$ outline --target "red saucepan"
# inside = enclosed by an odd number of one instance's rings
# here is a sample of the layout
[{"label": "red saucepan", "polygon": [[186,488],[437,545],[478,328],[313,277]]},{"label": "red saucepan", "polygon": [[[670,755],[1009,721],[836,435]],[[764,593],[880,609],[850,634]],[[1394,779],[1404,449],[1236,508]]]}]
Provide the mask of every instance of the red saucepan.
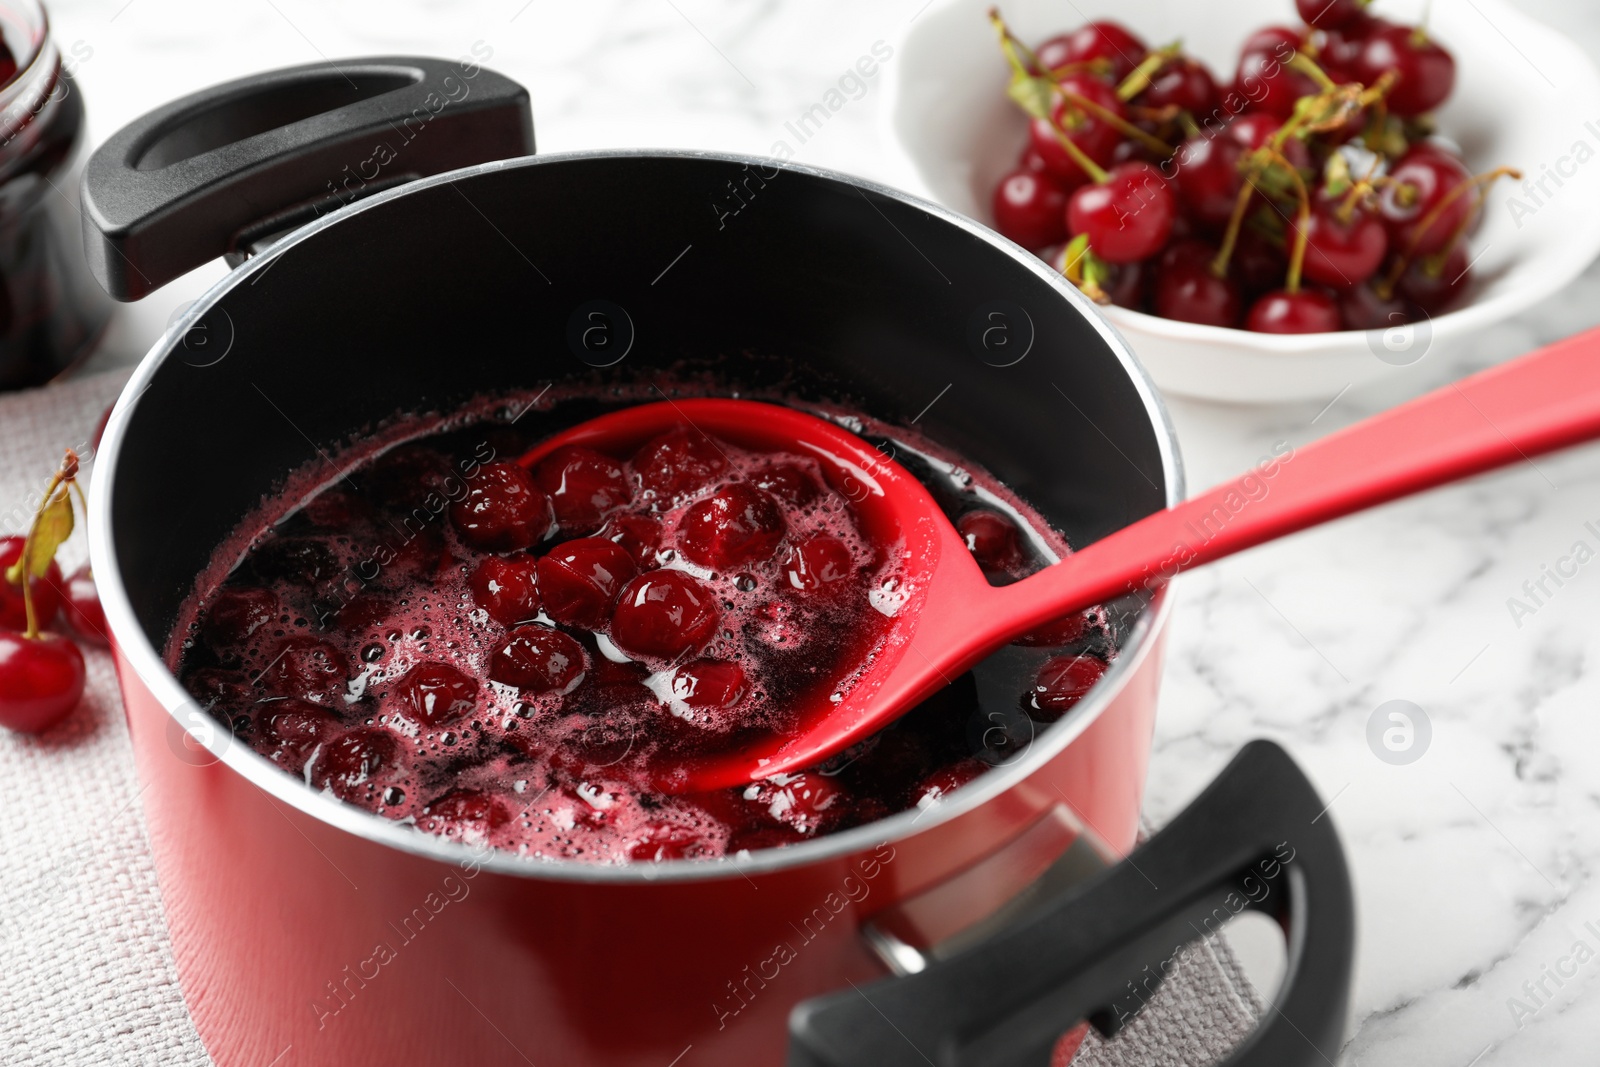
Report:
[{"label": "red saucepan", "polygon": [[218,254],[237,263],[149,352],[117,405],[96,464],[90,531],[98,580],[112,630],[174,952],[195,1026],[218,1064],[639,1064],[1045,1063],[1056,1040],[1083,1018],[1113,1034],[1178,947],[1250,907],[1278,916],[1288,933],[1288,973],[1276,1007],[1229,1064],[1319,1064],[1341,1046],[1353,947],[1353,907],[1344,859],[1319,799],[1279,749],[1254,744],[1130,866],[1114,864],[1134,846],[1168,612],[1164,593],[1141,590],[1106,604],[1122,636],[1101,683],[1061,721],[1043,727],[960,679],[933,698],[995,767],[936,805],[800,844],[717,860],[598,866],[489,853],[423,834],[316,793],[234,740],[184,694],[163,655],[180,607],[219,544],[285,477],[401,412],[444,410],[482,394],[530,395],[551,384],[700,382],[702,391],[844,403],[918,432],[997,476],[1080,548],[1184,497],[1176,449],[1156,395],[1124,345],[1071,286],[1036,259],[965,218],[870,183],[793,164],[688,152],[607,152],[535,158],[526,92],[477,65],[400,57],[315,65],[248,78],[172,103],[118,132],[90,160],[84,184],[90,266],[112,294],[134,300]]}]

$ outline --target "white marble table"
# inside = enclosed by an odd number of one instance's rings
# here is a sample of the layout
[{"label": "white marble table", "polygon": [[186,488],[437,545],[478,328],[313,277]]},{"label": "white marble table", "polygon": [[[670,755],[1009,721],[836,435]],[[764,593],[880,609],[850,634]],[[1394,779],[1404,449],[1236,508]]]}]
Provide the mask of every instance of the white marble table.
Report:
[{"label": "white marble table", "polygon": [[[1414,1067],[1591,1062],[1600,1013],[1600,883],[1600,648],[1600,564],[1583,567],[1530,615],[1515,620],[1506,603],[1532,582],[1582,540],[1599,550],[1600,447],[1542,460],[1260,549],[1181,581],[1147,809],[1155,824],[1172,816],[1246,739],[1267,735],[1288,745],[1330,800],[1358,881],[1361,943],[1347,1063]],[[707,0],[427,0],[313,3],[308,0],[61,0],[53,5],[58,39],[93,50],[78,67],[96,141],[147,108],[193,88],[267,67],[363,53],[410,52],[465,55],[477,41],[494,50],[487,64],[523,81],[532,92],[542,151],[614,146],[684,146],[768,153],[784,127],[878,39],[893,40],[924,1],[770,0],[718,4]],[[1302,444],[1378,408],[1383,398],[1346,396],[1333,404],[1258,410],[1172,403],[1194,488],[1240,472],[1279,438]],[[1471,360],[1422,362],[1400,386],[1409,391],[1600,322],[1600,270],[1591,270],[1577,285],[1486,335]],[[897,181],[905,178],[880,135],[881,75],[862,99],[848,104],[799,153],[804,161]],[[218,264],[170,286],[124,314],[96,365],[127,363],[143,353],[175,310],[221,273]],[[1415,701],[1431,720],[1432,744],[1419,762],[1397,767],[1379,760],[1366,742],[1368,716],[1389,699]],[[1560,0],[1521,1],[1600,56],[1600,10]]]}]

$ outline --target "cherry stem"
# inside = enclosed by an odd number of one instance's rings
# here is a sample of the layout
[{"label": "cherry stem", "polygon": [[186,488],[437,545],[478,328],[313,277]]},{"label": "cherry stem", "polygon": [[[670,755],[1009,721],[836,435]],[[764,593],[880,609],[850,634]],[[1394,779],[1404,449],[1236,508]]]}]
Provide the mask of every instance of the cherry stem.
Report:
[{"label": "cherry stem", "polygon": [[1308,245],[1308,228],[1311,212],[1311,202],[1308,190],[1297,169],[1276,149],[1272,149],[1270,154],[1282,163],[1293,179],[1297,191],[1298,205],[1295,223],[1295,237],[1289,262],[1284,290],[1291,294],[1299,293],[1303,263]]},{"label": "cherry stem", "polygon": [[1110,174],[1085,153],[1070,137],[1053,116],[1047,120],[1062,147],[1077,166],[1097,184],[1106,184],[1109,180]]},{"label": "cherry stem", "polygon": [[1258,191],[1254,183],[1255,167],[1244,175],[1230,219],[1217,254],[1211,264],[1211,274],[1220,279],[1225,278],[1230,260],[1243,224],[1244,218],[1252,196]]},{"label": "cherry stem", "polygon": [[1412,236],[1405,252],[1397,258],[1389,273],[1374,291],[1387,300],[1414,258],[1417,243],[1441,216],[1450,203],[1471,190],[1478,193],[1479,203],[1456,228],[1449,240],[1441,250],[1440,260],[1459,243],[1479,208],[1487,197],[1489,187],[1501,177],[1508,177],[1519,181],[1523,172],[1511,167],[1502,166],[1475,176],[1451,189],[1423,218],[1412,231]]},{"label": "cherry stem", "polygon": [[1286,63],[1290,68],[1308,76],[1325,92],[1332,92],[1338,88],[1338,84],[1313,60],[1302,52],[1297,51]]},{"label": "cherry stem", "polygon": [[1155,75],[1171,60],[1181,53],[1181,40],[1150,52],[1127,76],[1117,87],[1116,94],[1122,101],[1127,102],[1140,93],[1148,89]]},{"label": "cherry stem", "polygon": [[[1075,92],[1062,88],[1058,85],[1057,90],[1068,101],[1078,108],[1087,112],[1116,129],[1126,137],[1137,140],[1147,148],[1164,156],[1170,156],[1174,150],[1170,145],[1094,101]],[[1101,182],[1105,179],[1096,179]]]},{"label": "cherry stem", "polygon": [[25,639],[37,639],[40,635],[33,599],[32,589],[33,581],[31,551],[42,516],[55,497],[57,490],[61,488],[62,475],[59,470],[51,478],[41,502],[34,515],[24,539],[20,557],[22,568],[22,591],[26,622]]}]

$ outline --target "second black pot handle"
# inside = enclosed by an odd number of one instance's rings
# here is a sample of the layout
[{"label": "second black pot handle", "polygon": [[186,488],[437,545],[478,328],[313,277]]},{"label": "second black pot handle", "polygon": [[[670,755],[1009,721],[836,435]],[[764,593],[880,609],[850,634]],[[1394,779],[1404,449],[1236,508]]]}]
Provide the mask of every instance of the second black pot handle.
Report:
[{"label": "second black pot handle", "polygon": [[82,182],[85,250],[92,274],[115,299],[136,300],[190,269],[358,198],[408,180],[477,163],[526,155],[535,151],[528,93],[520,84],[466,60],[397,56],[321,62],[266,72],[205,89],[150,112],[114,133],[88,160]]},{"label": "second black pot handle", "polygon": [[1281,747],[1258,740],[1248,745],[1187,809],[1128,858],[990,939],[913,975],[885,980],[801,1003],[791,1013],[789,1067],[875,1067],[929,1063],[942,1067],[1046,1067],[1055,1042],[1074,1021],[1087,1018],[1104,1034],[1114,1033],[1142,1007],[1179,949],[1248,907],[1279,919],[1287,939],[1287,966],[1281,989],[1255,1030],[1225,1059],[1220,1067],[1322,1067],[1336,1060],[1346,1024],[1354,951],[1353,894],[1342,849],[1313,787]]}]

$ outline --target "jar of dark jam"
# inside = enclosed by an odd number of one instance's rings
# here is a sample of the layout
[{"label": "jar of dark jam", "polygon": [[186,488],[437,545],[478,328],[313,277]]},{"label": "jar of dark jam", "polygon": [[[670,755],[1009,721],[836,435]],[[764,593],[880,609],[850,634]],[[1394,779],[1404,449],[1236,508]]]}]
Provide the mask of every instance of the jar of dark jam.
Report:
[{"label": "jar of dark jam", "polygon": [[60,374],[90,352],[109,319],[111,304],[89,274],[81,253],[81,226],[75,181],[69,177],[84,133],[84,107],[81,93],[49,32],[47,15],[37,0],[0,1],[0,390],[40,384]]}]

